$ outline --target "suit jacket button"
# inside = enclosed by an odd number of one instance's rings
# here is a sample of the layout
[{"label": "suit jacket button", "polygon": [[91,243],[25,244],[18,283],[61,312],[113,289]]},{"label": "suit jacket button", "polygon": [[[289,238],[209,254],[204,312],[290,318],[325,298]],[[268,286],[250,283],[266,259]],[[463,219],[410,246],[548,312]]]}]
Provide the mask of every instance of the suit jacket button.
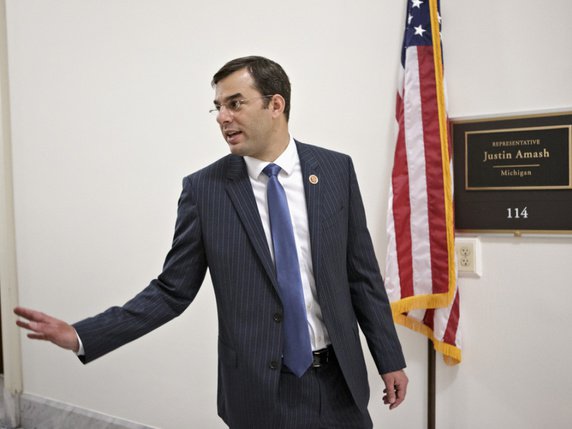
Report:
[{"label": "suit jacket button", "polygon": [[274,370],[278,369],[279,365],[278,362],[273,360],[269,364],[269,368]]},{"label": "suit jacket button", "polygon": [[280,313],[275,313],[273,317],[273,319],[276,323],[280,323],[282,320],[282,314]]}]

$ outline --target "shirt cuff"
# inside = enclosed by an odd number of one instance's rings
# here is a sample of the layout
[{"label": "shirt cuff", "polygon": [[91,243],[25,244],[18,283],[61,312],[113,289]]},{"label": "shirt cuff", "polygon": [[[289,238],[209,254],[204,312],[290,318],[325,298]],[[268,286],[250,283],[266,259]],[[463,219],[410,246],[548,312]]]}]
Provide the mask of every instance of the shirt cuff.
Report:
[{"label": "shirt cuff", "polygon": [[79,348],[77,352],[74,353],[78,356],[84,356],[85,354],[84,348],[81,339],[77,333],[77,330],[76,332],[76,336],[78,340],[79,346]]}]

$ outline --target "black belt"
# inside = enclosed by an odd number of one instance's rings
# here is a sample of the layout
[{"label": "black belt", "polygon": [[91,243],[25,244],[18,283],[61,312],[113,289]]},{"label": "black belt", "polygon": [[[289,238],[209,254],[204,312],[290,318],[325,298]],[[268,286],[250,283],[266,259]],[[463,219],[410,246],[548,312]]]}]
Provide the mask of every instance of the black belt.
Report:
[{"label": "black belt", "polygon": [[334,360],[335,358],[333,347],[330,345],[326,348],[311,352],[313,355],[313,359],[312,366],[314,368],[318,368],[323,366]]},{"label": "black belt", "polygon": [[[336,359],[333,348],[330,344],[327,348],[322,349],[312,352],[313,358],[312,364],[311,364],[310,368],[318,368],[325,367],[329,363],[333,363]],[[286,365],[282,365],[281,372],[288,373],[293,374],[290,370]]]}]

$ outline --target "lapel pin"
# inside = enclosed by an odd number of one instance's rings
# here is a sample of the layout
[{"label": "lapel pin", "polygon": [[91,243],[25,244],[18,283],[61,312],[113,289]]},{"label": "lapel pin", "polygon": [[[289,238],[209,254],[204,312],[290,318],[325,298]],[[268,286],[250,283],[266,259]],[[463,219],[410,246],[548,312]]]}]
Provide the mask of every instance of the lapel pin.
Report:
[{"label": "lapel pin", "polygon": [[309,176],[309,182],[314,185],[316,185],[318,182],[319,181],[317,176],[313,174]]}]

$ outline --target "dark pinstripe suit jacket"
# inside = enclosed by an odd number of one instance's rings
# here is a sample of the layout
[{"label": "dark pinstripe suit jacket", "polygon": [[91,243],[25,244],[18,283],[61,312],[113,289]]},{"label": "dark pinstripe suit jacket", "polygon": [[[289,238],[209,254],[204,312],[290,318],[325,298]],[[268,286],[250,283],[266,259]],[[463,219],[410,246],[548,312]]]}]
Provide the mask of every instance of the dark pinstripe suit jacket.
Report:
[{"label": "dark pinstripe suit jacket", "polygon": [[[89,362],[145,334],[180,314],[194,299],[209,267],[217,303],[219,327],[218,352],[219,363],[218,414],[233,428],[272,428],[273,407],[277,396],[280,373],[282,333],[279,315],[282,311],[273,264],[244,161],[241,157],[230,155],[185,178],[180,199],[173,245],[166,258],[163,271],[148,287],[122,307],[114,307],[92,318],[74,324],[85,348],[84,362]],[[351,159],[345,155],[297,142],[306,196],[314,273],[317,291],[325,322],[342,371],[356,403],[363,409],[367,408],[369,393],[366,369],[358,332],[359,323],[380,373],[402,369],[405,365],[366,222],[363,205]],[[312,173],[319,178],[318,184],[311,184],[307,179]]]}]

